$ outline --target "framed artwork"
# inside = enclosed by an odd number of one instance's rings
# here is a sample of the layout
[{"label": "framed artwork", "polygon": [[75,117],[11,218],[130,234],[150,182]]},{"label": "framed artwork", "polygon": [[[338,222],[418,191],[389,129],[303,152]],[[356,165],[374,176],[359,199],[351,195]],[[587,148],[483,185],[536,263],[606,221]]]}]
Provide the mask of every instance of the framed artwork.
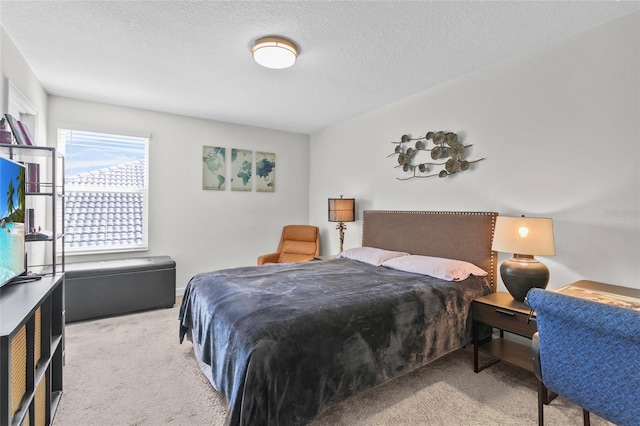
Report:
[{"label": "framed artwork", "polygon": [[275,153],[261,152],[257,151],[256,154],[256,192],[275,192],[275,176],[276,170]]},{"label": "framed artwork", "polygon": [[225,190],[226,178],[225,155],[226,151],[225,147],[203,146],[203,190]]},{"label": "framed artwork", "polygon": [[252,151],[232,148],[231,153],[231,191],[251,191],[252,169]]}]

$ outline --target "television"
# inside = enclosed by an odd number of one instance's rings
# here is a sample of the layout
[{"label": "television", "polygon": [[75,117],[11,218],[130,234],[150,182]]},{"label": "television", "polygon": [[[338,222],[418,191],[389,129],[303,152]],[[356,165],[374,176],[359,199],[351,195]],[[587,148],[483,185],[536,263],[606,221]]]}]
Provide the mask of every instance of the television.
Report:
[{"label": "television", "polygon": [[25,192],[26,188],[25,179],[25,167],[21,164],[5,158],[0,157],[0,287],[9,283],[17,277],[26,273],[25,250]]}]

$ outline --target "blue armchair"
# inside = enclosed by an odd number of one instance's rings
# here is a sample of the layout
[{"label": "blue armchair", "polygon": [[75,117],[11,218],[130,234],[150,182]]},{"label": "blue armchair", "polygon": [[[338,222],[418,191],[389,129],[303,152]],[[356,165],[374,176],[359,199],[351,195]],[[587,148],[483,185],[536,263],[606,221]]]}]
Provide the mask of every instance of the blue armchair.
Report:
[{"label": "blue armchair", "polygon": [[[589,425],[589,411],[620,426],[631,425],[640,425],[640,311],[597,302],[539,289],[531,289],[527,296],[527,304],[536,311],[537,331],[533,341],[533,358],[535,375],[546,387],[583,408],[585,425]],[[539,424],[543,425],[543,394],[539,391],[538,402]]]}]

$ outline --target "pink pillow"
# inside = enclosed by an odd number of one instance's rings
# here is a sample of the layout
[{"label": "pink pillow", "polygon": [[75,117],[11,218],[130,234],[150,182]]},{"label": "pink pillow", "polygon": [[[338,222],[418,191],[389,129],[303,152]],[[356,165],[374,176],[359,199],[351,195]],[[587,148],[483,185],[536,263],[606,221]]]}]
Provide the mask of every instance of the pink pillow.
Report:
[{"label": "pink pillow", "polygon": [[359,247],[345,250],[338,255],[339,258],[346,258],[377,266],[381,265],[387,260],[403,256],[408,256],[410,253],[402,252],[392,251],[371,247]]},{"label": "pink pillow", "polygon": [[471,275],[482,276],[486,276],[487,272],[473,264],[465,261],[434,257],[415,255],[410,255],[387,260],[381,265],[393,269],[430,276],[448,281],[460,281],[466,279]]}]

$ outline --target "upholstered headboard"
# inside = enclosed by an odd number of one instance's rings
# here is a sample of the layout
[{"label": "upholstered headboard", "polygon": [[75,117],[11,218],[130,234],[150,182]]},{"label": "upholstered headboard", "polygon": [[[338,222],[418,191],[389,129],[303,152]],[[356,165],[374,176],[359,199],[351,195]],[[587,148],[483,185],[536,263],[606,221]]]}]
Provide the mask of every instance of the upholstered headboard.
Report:
[{"label": "upholstered headboard", "polygon": [[362,233],[362,245],[390,250],[403,251],[420,255],[441,257],[468,261],[487,271],[489,281],[495,292],[497,285],[497,254],[491,250],[495,221],[498,214],[493,212],[414,211],[387,211],[365,210],[363,214]]}]

